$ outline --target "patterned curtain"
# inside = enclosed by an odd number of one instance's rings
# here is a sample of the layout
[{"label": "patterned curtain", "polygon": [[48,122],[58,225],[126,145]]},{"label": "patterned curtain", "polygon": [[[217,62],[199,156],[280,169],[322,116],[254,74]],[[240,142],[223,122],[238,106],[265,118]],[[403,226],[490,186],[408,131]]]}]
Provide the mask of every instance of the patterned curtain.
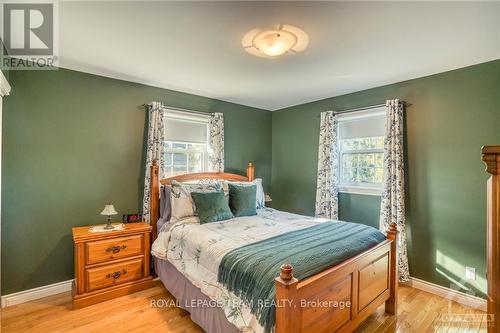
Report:
[{"label": "patterned curtain", "polygon": [[399,281],[404,282],[409,280],[409,270],[407,254],[407,247],[405,225],[405,199],[404,176],[403,134],[403,122],[404,102],[401,101],[397,100],[388,100],[386,103],[387,110],[386,131],[386,136],[384,142],[384,178],[381,204],[380,229],[386,231],[391,223],[396,223],[398,231],[398,261]]},{"label": "patterned curtain", "polygon": [[318,160],[317,186],[316,197],[315,213],[317,217],[332,219],[338,219],[338,177],[339,173],[338,162],[339,155],[337,132],[338,127],[336,117],[333,111],[321,112],[319,143]]},{"label": "patterned curtain", "polygon": [[224,120],[223,113],[211,113],[209,120],[209,139],[208,137],[209,149],[208,164],[209,171],[216,172],[224,172]]},{"label": "patterned curtain", "polygon": [[159,172],[159,179],[164,178],[164,172],[163,172],[165,163],[163,150],[165,145],[163,145],[165,134],[165,113],[164,106],[158,102],[153,102],[148,105],[148,132],[147,147],[145,171],[144,196],[143,199],[143,218],[146,223],[150,223],[150,182],[151,170],[150,170],[153,160],[158,160]]}]

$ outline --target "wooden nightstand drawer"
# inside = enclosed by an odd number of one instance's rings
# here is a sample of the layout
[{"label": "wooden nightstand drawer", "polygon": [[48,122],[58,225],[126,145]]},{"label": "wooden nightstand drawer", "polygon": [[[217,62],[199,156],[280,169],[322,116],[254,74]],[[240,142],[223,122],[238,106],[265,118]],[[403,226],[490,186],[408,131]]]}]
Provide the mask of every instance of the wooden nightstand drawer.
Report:
[{"label": "wooden nightstand drawer", "polygon": [[87,291],[88,292],[119,284],[142,278],[143,274],[142,270],[143,258],[139,258],[103,266],[86,269]]},{"label": "wooden nightstand drawer", "polygon": [[104,240],[89,242],[85,243],[86,257],[86,264],[92,264],[128,257],[136,255],[140,255],[143,251],[142,247],[143,241],[143,234],[138,235],[132,235],[127,237],[123,237]]},{"label": "wooden nightstand drawer", "polygon": [[151,226],[142,222],[125,224],[122,229],[105,232],[91,232],[90,226],[78,227],[72,229],[74,243],[75,267],[75,282],[73,288],[73,308],[79,308],[142,290],[153,286],[154,282],[150,274],[150,240]]}]

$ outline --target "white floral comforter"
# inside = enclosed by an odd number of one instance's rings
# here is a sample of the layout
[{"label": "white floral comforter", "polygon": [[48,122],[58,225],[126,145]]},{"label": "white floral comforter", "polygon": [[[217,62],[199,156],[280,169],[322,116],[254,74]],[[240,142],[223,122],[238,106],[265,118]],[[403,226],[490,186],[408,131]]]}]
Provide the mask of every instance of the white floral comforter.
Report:
[{"label": "white floral comforter", "polygon": [[278,211],[270,208],[259,209],[256,216],[234,218],[226,221],[210,223],[200,225],[197,217],[189,218],[170,224],[165,224],[152,246],[152,253],[155,257],[168,260],[187,278],[205,294],[211,298],[224,309],[227,319],[242,331],[247,332],[263,332],[263,328],[239,298],[224,288],[217,280],[219,265],[224,255],[233,249],[284,233],[312,226],[325,220]]}]

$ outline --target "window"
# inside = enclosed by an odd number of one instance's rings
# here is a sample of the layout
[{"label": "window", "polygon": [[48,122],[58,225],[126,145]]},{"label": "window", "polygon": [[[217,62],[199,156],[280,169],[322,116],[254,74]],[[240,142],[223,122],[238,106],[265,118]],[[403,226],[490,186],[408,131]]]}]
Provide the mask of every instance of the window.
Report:
[{"label": "window", "polygon": [[192,114],[185,112],[170,110],[167,113],[165,126],[166,130],[164,145],[165,163],[164,172],[166,177],[187,173],[204,172],[208,170],[208,117],[203,115]]},{"label": "window", "polygon": [[382,187],[383,177],[383,154],[385,131],[385,123],[386,115],[385,108],[376,108],[367,110],[339,115],[338,120],[339,160],[340,177],[339,182],[341,192],[365,194],[380,195]]},{"label": "window", "polygon": [[167,177],[181,174],[189,173],[202,172],[207,170],[206,166],[207,164],[207,145],[205,144],[181,142],[169,141],[165,141],[165,174]]}]

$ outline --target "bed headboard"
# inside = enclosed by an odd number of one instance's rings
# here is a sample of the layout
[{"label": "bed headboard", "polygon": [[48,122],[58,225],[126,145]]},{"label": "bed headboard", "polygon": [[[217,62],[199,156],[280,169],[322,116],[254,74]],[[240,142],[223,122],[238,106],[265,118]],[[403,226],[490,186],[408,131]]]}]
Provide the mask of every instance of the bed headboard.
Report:
[{"label": "bed headboard", "polygon": [[231,173],[219,172],[214,172],[192,173],[174,176],[163,179],[159,179],[159,168],[157,160],[153,160],[151,167],[150,188],[150,223],[152,227],[152,240],[156,239],[157,233],[157,222],[160,216],[159,209],[160,206],[159,185],[169,185],[174,180],[181,182],[204,179],[228,180],[231,181],[247,181],[249,182],[254,180],[254,165],[249,161],[246,171],[246,176]]}]

